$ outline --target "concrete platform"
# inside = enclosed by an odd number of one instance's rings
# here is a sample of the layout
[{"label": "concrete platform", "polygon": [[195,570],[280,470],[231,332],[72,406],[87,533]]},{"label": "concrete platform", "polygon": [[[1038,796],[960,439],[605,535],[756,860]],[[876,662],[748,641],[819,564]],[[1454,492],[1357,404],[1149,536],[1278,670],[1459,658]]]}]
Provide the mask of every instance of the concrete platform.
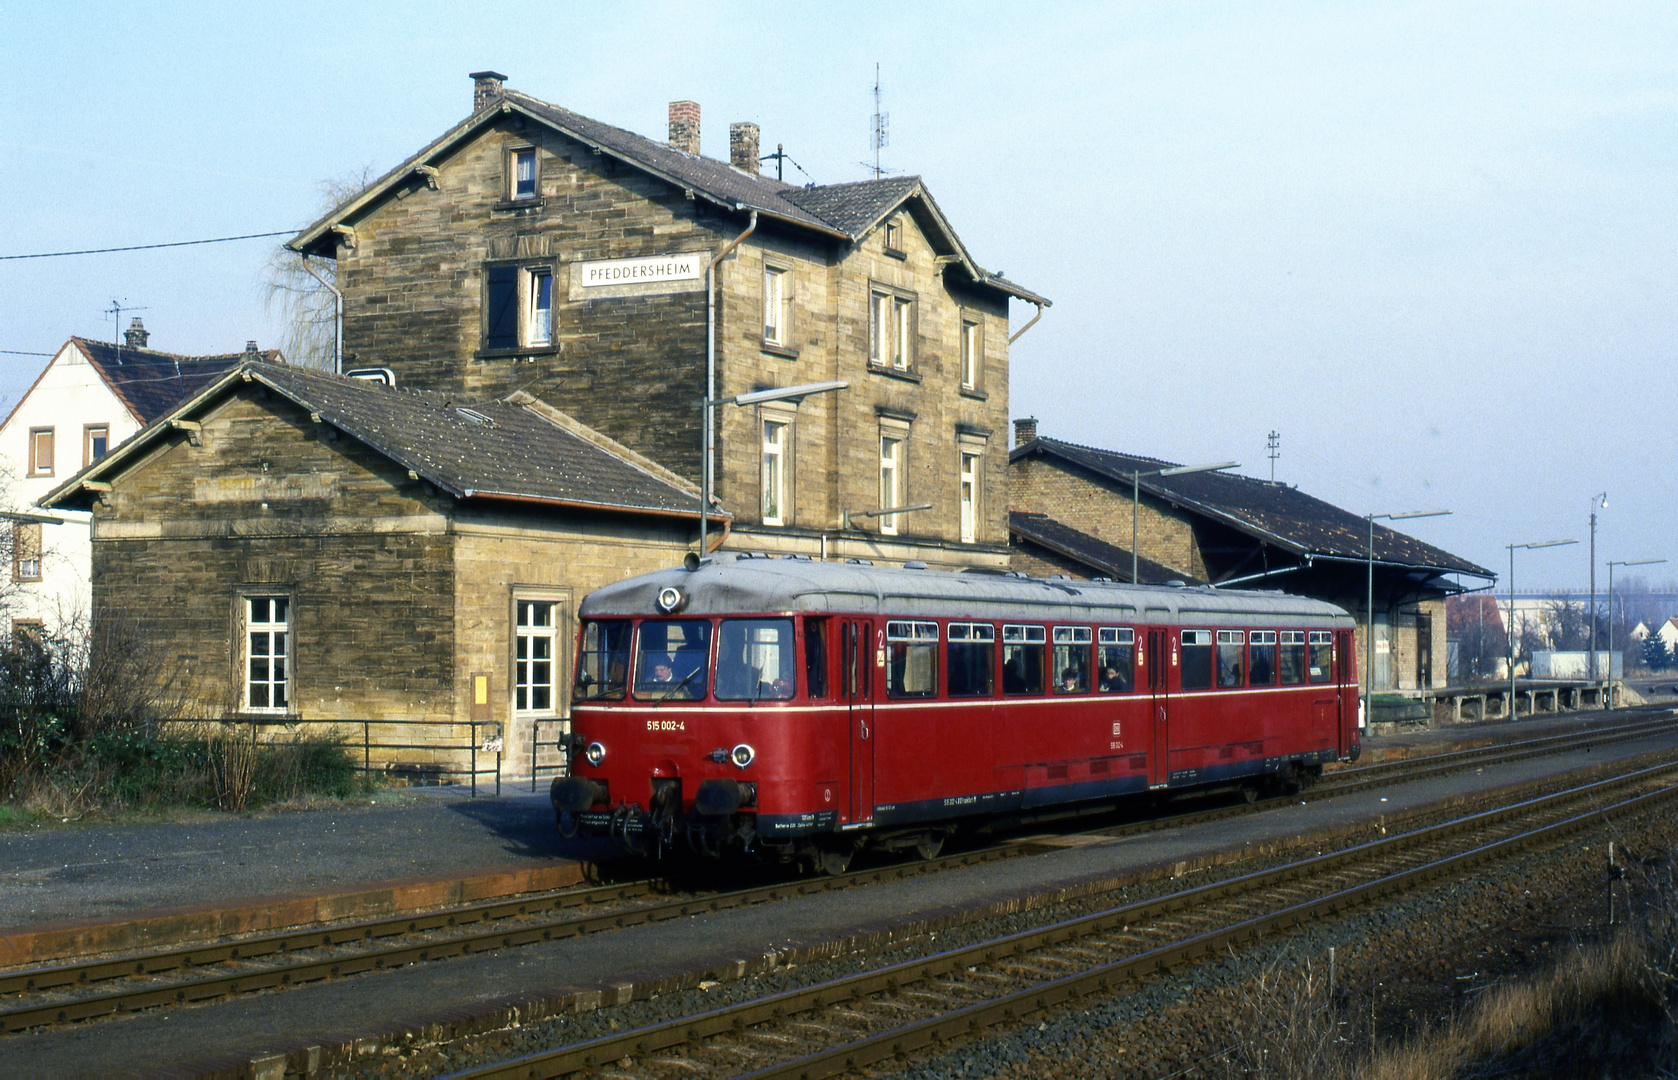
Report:
[{"label": "concrete platform", "polygon": [[860,942],[881,942],[919,933],[966,910],[1014,911],[1045,890],[1072,893],[1102,887],[1120,877],[1182,873],[1251,852],[1317,843],[1317,837],[1367,829],[1372,837],[1392,817],[1436,802],[1537,780],[1568,770],[1658,751],[1678,758],[1678,734],[1515,762],[1303,804],[1295,803],[1240,818],[1045,851],[1038,855],[896,882],[431,964],[202,1006],[153,1011],[122,1019],[26,1033],[0,1040],[0,1068],[6,1075],[167,1071],[188,1062],[231,1067],[273,1054],[352,1045],[358,1037],[425,1029],[430,1023],[495,1025],[694,985],[702,978],[741,975],[775,961],[809,962],[844,952]]}]

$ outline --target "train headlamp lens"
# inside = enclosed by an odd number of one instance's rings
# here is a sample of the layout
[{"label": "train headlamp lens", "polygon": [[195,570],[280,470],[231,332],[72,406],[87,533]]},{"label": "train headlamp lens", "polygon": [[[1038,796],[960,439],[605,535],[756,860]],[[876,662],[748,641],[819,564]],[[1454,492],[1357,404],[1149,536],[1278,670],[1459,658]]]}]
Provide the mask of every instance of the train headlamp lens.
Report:
[{"label": "train headlamp lens", "polygon": [[660,590],[657,596],[656,603],[661,612],[668,614],[673,613],[681,607],[684,598],[681,590],[673,586],[667,586]]},{"label": "train headlamp lens", "polygon": [[737,767],[744,768],[751,764],[755,757],[755,750],[748,744],[743,743],[734,747],[730,754],[730,758]]},{"label": "train headlamp lens", "polygon": [[589,743],[585,750],[585,756],[589,763],[596,766],[600,765],[606,756],[606,748],[598,741]]}]

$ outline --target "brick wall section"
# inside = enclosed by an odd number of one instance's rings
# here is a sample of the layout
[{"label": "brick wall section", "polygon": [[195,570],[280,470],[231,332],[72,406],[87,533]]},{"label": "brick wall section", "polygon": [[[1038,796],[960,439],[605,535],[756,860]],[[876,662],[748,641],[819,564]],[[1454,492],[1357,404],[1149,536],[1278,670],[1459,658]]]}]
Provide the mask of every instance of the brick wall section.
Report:
[{"label": "brick wall section", "polygon": [[[1132,503],[1130,486],[1096,476],[1068,463],[1030,454],[1013,463],[1009,479],[1012,508],[1019,511],[1043,513],[1067,525],[1128,551],[1132,544]],[[1175,567],[1200,580],[1206,580],[1207,572],[1188,516],[1144,494],[1136,522],[1139,554],[1167,566]]]}]

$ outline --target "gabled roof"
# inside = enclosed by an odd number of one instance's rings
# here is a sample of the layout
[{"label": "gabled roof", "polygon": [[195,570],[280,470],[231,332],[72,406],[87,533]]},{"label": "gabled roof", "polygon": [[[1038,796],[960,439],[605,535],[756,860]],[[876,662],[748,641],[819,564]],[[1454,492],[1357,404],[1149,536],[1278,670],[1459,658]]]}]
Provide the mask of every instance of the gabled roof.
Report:
[{"label": "gabled roof", "polygon": [[[1370,551],[1368,520],[1286,485],[1216,471],[1168,477],[1142,475],[1139,488],[1156,498],[1166,500],[1302,557],[1364,560]],[[1078,465],[1109,479],[1131,484],[1133,471],[1147,472],[1172,467],[1175,463],[1039,437],[1010,451],[1011,463],[1029,455],[1047,455]],[[1374,561],[1384,565],[1493,579],[1496,574],[1479,565],[1377,523],[1374,527]]]},{"label": "gabled roof", "polygon": [[215,403],[240,381],[255,381],[459,500],[496,500],[697,518],[697,493],[680,478],[525,394],[485,404],[459,405],[447,394],[390,387],[333,374],[274,364],[247,362],[228,372],[185,403],[44,497],[39,505],[72,508],[91,502],[94,485],[122,472],[175,426]]},{"label": "gabled roof", "polygon": [[[1127,582],[1131,580],[1132,556],[1130,551],[1108,543],[1039,513],[1009,511],[1009,529],[1012,534],[1055,553],[1080,563],[1115,581]],[[1162,584],[1174,580],[1182,580],[1191,585],[1203,583],[1189,575],[1144,557],[1137,556],[1136,571],[1141,584]]]},{"label": "gabled roof", "polygon": [[516,91],[504,90],[499,97],[288,241],[285,247],[305,253],[334,257],[333,226],[352,224],[420,172],[440,165],[465,141],[505,112],[518,112],[570,138],[733,212],[749,211],[836,239],[857,243],[887,215],[912,199],[919,200],[938,234],[973,282],[1045,307],[1051,302],[978,266],[919,179],[913,176],[843,184],[798,186],[734,168],[730,163],[684,152],[664,143],[593,119]]},{"label": "gabled roof", "polygon": [[145,426],[171,411],[219,376],[243,361],[256,359],[272,364],[285,362],[279,350],[251,351],[203,356],[187,356],[72,336],[71,341],[138,421]]}]

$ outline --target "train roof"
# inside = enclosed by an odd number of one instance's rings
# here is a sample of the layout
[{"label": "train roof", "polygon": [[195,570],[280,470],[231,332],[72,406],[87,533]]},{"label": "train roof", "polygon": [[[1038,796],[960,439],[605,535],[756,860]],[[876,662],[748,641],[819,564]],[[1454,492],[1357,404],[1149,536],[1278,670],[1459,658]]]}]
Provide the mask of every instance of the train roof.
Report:
[{"label": "train roof", "polygon": [[640,575],[599,589],[583,600],[578,612],[583,617],[658,615],[658,594],[671,585],[683,591],[682,613],[712,615],[759,614],[773,612],[838,612],[932,618],[1018,618],[1028,609],[1031,617],[1051,621],[1088,621],[1108,618],[1144,621],[1292,625],[1332,623],[1350,628],[1352,620],[1343,609],[1323,601],[1271,591],[1219,590],[1204,586],[1155,586],[1055,578],[1038,579],[1010,573],[934,571],[909,565],[901,568],[854,562],[832,563],[801,557],[770,557],[762,554],[726,552],[706,558],[694,570],[678,567]]}]

